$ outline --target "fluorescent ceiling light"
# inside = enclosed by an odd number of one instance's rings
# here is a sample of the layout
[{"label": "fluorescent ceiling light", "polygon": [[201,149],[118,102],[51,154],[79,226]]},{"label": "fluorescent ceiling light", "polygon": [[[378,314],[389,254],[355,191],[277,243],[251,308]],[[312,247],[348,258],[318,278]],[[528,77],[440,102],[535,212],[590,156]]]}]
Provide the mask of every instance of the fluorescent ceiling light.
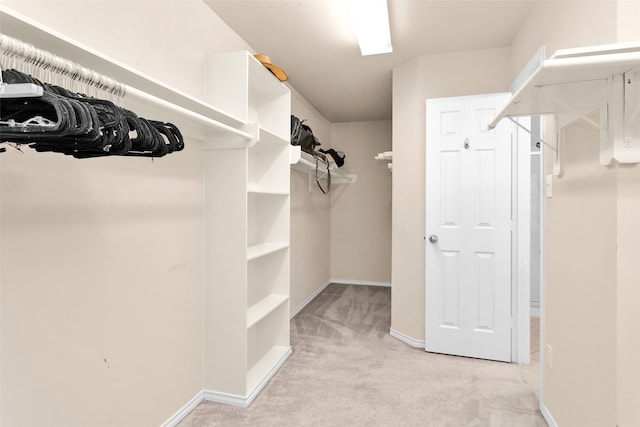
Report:
[{"label": "fluorescent ceiling light", "polygon": [[387,0],[348,0],[352,24],[355,31],[362,55],[372,55],[392,52],[392,48],[390,36],[390,29],[387,4]]}]

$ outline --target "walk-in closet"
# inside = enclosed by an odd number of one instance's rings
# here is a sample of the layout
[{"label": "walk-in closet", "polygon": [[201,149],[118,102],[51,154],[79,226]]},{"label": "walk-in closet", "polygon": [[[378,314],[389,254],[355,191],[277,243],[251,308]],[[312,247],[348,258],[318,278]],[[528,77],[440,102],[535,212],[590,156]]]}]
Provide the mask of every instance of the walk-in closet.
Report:
[{"label": "walk-in closet", "polygon": [[[579,1],[550,0],[488,1],[316,0],[312,1],[160,0],[0,0],[0,427],[120,427],[445,425],[520,426],[640,426],[639,321],[638,217],[640,213],[640,90],[640,3],[625,0]],[[373,6],[381,6],[382,47],[372,52],[357,34],[359,17],[373,22]]]}]

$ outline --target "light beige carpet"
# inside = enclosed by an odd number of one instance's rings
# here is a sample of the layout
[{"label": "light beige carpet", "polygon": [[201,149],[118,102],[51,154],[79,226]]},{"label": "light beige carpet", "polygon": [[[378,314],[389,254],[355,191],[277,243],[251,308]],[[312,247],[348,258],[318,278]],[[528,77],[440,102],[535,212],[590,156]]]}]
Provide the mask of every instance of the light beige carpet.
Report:
[{"label": "light beige carpet", "polygon": [[331,284],[291,321],[291,338],[294,353],[248,408],[244,409],[204,401],[182,421],[179,427],[230,426],[426,426],[430,427],[497,426],[520,427],[547,426],[538,410],[537,383],[537,365],[527,366],[432,354],[411,347],[390,336],[390,288]]}]

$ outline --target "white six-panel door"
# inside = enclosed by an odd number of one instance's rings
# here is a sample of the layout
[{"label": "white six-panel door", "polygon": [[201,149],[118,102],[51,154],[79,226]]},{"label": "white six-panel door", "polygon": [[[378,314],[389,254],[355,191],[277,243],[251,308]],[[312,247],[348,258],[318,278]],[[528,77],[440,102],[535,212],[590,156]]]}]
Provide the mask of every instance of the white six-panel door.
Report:
[{"label": "white six-panel door", "polygon": [[511,197],[512,160],[511,151],[511,127],[504,121],[494,130],[488,130],[487,125],[511,97],[508,93],[427,100],[426,183],[426,278],[425,351],[511,362],[511,234],[512,230]]}]

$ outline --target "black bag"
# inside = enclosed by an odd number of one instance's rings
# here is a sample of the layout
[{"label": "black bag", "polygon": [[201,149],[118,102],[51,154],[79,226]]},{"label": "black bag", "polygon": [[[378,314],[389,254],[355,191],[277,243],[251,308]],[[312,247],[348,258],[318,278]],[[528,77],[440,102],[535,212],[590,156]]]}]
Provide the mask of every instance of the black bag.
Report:
[{"label": "black bag", "polygon": [[[300,120],[295,116],[291,114],[291,145],[300,146],[302,151],[304,151],[312,155],[315,159],[316,164],[315,173],[315,179],[318,186],[322,193],[326,194],[329,192],[331,184],[331,173],[328,161],[325,154],[316,151],[316,147],[322,144],[315,138],[310,127],[304,124],[304,120]],[[320,183],[321,176],[319,176],[320,164],[323,164],[326,171],[327,185],[325,190]]]},{"label": "black bag", "polygon": [[315,150],[317,146],[321,145],[314,136],[310,127],[304,124],[304,120],[300,120],[295,116],[291,114],[291,144],[293,145],[300,146],[303,151],[311,154],[315,154]]}]

